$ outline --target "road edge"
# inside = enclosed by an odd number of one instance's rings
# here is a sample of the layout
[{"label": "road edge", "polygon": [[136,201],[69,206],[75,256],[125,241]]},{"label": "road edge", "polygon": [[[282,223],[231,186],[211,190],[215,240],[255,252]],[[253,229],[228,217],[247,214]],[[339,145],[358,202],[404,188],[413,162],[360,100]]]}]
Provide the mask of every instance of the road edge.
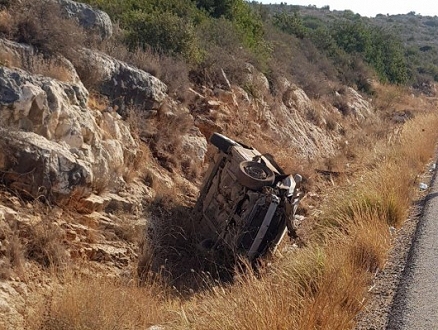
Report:
[{"label": "road edge", "polygon": [[425,207],[428,199],[430,188],[435,182],[437,174],[435,169],[432,165],[437,163],[437,156],[428,166],[428,171],[417,178],[416,185],[427,182],[429,189],[419,193],[412,205],[408,217],[401,228],[399,228],[394,236],[392,246],[388,254],[388,258],[384,268],[377,272],[369,289],[369,295],[362,311],[358,314],[354,330],[388,330],[392,318],[397,318],[397,313],[395,303],[399,296],[403,294],[403,290],[402,279],[407,276],[411,270],[407,266],[412,259],[414,250],[414,243],[417,237],[421,227]]}]

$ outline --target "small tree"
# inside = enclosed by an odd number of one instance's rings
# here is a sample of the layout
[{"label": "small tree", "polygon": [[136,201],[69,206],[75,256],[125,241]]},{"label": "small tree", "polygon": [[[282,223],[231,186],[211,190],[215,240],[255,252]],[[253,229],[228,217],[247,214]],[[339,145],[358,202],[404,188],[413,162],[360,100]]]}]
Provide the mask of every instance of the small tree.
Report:
[{"label": "small tree", "polygon": [[306,29],[303,24],[302,20],[300,16],[296,11],[292,15],[285,12],[283,12],[274,15],[273,22],[274,25],[281,30],[289,34],[294,35],[302,40],[306,35]]},{"label": "small tree", "polygon": [[179,17],[169,12],[157,13],[146,13],[142,11],[132,11],[126,19],[130,27],[127,36],[127,41],[130,48],[134,49],[139,46],[145,48],[149,46],[157,51],[172,55],[180,55],[192,62],[196,62],[199,60],[200,52],[196,37],[194,26],[190,21]]}]

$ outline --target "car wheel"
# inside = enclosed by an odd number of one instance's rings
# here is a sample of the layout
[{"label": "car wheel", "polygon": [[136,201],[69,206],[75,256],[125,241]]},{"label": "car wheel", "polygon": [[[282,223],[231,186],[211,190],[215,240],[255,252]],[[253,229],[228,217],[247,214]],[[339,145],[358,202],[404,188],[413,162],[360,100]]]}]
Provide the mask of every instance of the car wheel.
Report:
[{"label": "car wheel", "polygon": [[273,185],[275,178],[275,174],[265,165],[261,163],[253,161],[244,161],[239,164],[239,168],[236,174],[236,178],[239,183],[244,186],[250,189],[254,190],[258,190],[265,186]]},{"label": "car wheel", "polygon": [[213,133],[213,134],[210,138],[210,142],[215,146],[221,151],[225,153],[228,153],[229,149],[233,146],[239,145],[237,142],[221,134],[217,133]]}]

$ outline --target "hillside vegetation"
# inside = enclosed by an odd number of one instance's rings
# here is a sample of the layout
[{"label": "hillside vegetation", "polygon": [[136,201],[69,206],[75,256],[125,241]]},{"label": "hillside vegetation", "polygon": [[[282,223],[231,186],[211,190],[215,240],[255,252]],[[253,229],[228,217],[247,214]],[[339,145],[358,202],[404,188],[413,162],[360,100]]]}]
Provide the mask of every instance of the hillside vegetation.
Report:
[{"label": "hillside vegetation", "polygon": [[[238,65],[225,68],[226,62],[250,61],[270,78],[271,86],[276,87],[275,77],[279,74],[291,75],[305,84],[304,72],[297,72],[293,60],[300,59],[300,64],[307,73],[307,77],[318,74],[319,78],[338,80],[347,85],[357,85],[360,90],[371,92],[366,80],[374,78],[373,70],[379,80],[400,84],[413,84],[417,86],[434,78],[433,63],[422,54],[433,50],[423,48],[431,42],[413,37],[407,39],[405,31],[411,31],[411,27],[424,26],[427,31],[421,31],[419,35],[429,34],[433,26],[433,18],[426,19],[410,15],[412,20],[380,15],[374,19],[369,19],[348,11],[342,12],[331,12],[327,7],[323,9],[282,5],[262,5],[254,1],[250,4],[243,1],[168,1],[164,4],[159,1],[128,1],[121,4],[111,1],[87,1],[108,12],[124,31],[124,41],[132,51],[136,47],[148,48],[168,55],[181,56],[186,60],[197,75],[207,72],[210,78],[220,66],[238,80]],[[324,63],[316,71],[313,65],[316,61]],[[400,34],[400,23],[403,27]]]},{"label": "hillside vegetation", "polygon": [[[105,210],[86,210],[93,202],[74,195],[62,206],[40,196],[27,195],[7,183],[11,173],[1,172],[0,185],[0,237],[0,299],[9,292],[17,292],[15,300],[18,318],[0,328],[59,329],[353,329],[358,313],[365,308],[375,274],[384,267],[397,229],[403,226],[413,202],[418,198],[418,184],[434,153],[438,139],[435,88],[435,46],[429,36],[435,20],[414,14],[392,17],[363,18],[351,12],[333,12],[326,8],[271,5],[235,0],[91,0],[83,1],[108,13],[113,23],[113,34],[108,39],[79,25],[74,19],[67,19],[57,2],[45,0],[0,0],[0,38],[32,46],[32,56],[18,59],[0,47],[0,69],[54,79],[61,86],[80,83],[87,92],[87,104],[75,112],[91,112],[95,118],[113,118],[132,135],[132,159],[115,167],[120,180],[111,186],[110,178],[104,178],[90,189],[96,199],[108,193],[121,193],[115,199],[122,207]],[[224,279],[220,262],[200,257],[196,251],[197,235],[191,213],[205,169],[214,150],[201,148],[214,130],[274,155],[285,171],[303,174],[306,193],[297,213],[302,217],[297,240],[283,243],[278,252],[264,260],[257,271],[236,269]],[[159,106],[115,100],[101,92],[102,72],[81,57],[87,50],[108,55],[156,76],[166,94]],[[413,39],[396,27],[404,21],[423,27]],[[72,78],[62,59],[70,61],[77,78]],[[140,199],[135,208],[121,197]],[[109,141],[111,127],[102,134],[102,141]],[[188,136],[191,149],[183,147]],[[10,226],[16,216],[24,218]]]},{"label": "hillside vegetation", "polygon": [[[271,7],[255,3],[250,4],[242,0],[216,1],[162,1],[158,0],[136,1],[109,1],[89,0],[87,2],[107,12],[121,29],[110,45],[101,45],[105,50],[122,59],[136,62],[134,58],[119,50],[122,44],[131,52],[145,51],[160,59],[165,67],[167,57],[179,62],[180,68],[153,68],[150,63],[142,63],[145,68],[155,71],[161,79],[177,90],[181,88],[173,80],[213,85],[225,83],[219,70],[223,69],[232,83],[240,84],[244,81],[245,63],[250,63],[267,76],[272,91],[281,89],[280,76],[297,82],[310,96],[317,97],[332,93],[336,87],[326,85],[324,80],[354,86],[365,92],[372,93],[368,80],[375,79],[399,84],[412,83],[417,80],[414,72],[408,70],[408,59],[412,60],[412,52],[407,54],[399,36],[389,29],[378,28],[370,21],[357,15],[330,15],[333,19],[328,20],[303,14],[294,6],[285,6],[278,11],[271,11]],[[5,31],[16,35],[18,40],[29,42],[43,49],[49,47],[50,39],[34,36],[42,29],[31,29],[31,25],[22,23],[17,31]],[[77,35],[64,42],[82,43],[85,39]],[[174,72],[159,72],[164,70],[173,70]]]},{"label": "hillside vegetation", "polygon": [[[370,32],[384,37],[388,45],[386,51],[384,45],[380,44],[381,40],[377,37],[377,45],[376,50],[383,47],[370,58],[365,54],[366,61],[374,66],[378,73],[382,68],[375,60],[388,51],[397,53],[396,58],[388,57],[387,62],[395,60],[394,68],[400,65],[400,59],[404,62],[404,68],[398,72],[406,83],[426,92],[430,92],[429,84],[437,81],[436,73],[437,65],[435,56],[438,44],[436,40],[438,17],[423,16],[414,12],[403,15],[390,15],[382,13],[373,18],[363,17],[349,10],[341,11],[331,11],[329,6],[318,8],[314,6],[275,5],[267,6],[274,15],[283,15],[296,16],[299,21],[301,30],[308,35],[319,34],[319,31],[327,31],[327,27],[331,29],[341,25],[353,27],[344,37],[344,41],[351,40],[350,50],[356,48],[355,51],[364,54],[364,50],[371,49],[365,45],[369,42]],[[330,34],[325,33],[330,43]],[[391,50],[394,46],[399,49]],[[355,40],[350,38],[355,35]]]}]

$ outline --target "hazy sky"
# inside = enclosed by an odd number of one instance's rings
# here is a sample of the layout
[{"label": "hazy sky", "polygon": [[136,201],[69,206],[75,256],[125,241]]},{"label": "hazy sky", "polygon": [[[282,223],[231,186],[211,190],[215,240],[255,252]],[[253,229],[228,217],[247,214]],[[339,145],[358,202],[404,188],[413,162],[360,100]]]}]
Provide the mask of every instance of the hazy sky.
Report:
[{"label": "hazy sky", "polygon": [[368,16],[373,17],[378,14],[391,14],[389,15],[398,14],[406,14],[409,12],[413,11],[417,14],[420,14],[424,16],[433,16],[438,15],[438,0],[418,0],[414,1],[398,0],[349,0],[289,0],[256,0],[256,1],[269,4],[270,3],[278,3],[285,2],[294,5],[315,5],[319,8],[326,5],[329,5],[331,10],[343,10],[348,9],[363,16]]}]

